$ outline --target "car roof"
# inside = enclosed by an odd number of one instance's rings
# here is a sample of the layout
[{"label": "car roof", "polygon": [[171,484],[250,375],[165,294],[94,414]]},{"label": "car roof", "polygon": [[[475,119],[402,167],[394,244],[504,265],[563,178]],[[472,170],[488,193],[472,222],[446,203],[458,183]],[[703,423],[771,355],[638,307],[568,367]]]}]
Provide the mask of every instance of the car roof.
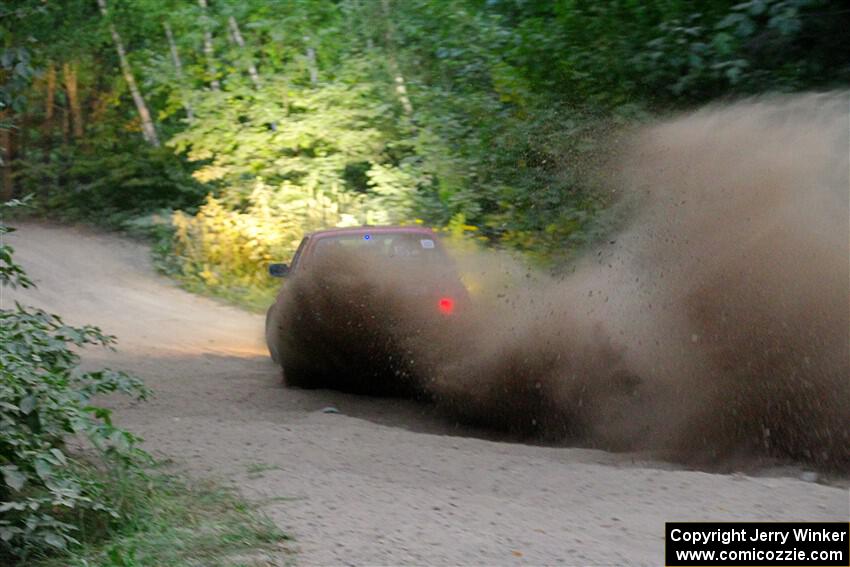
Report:
[{"label": "car roof", "polygon": [[431,228],[420,226],[361,226],[357,227],[334,228],[316,231],[307,235],[308,238],[320,238],[336,236],[372,234],[378,233],[403,234],[417,234],[428,235],[434,238],[435,234]]}]

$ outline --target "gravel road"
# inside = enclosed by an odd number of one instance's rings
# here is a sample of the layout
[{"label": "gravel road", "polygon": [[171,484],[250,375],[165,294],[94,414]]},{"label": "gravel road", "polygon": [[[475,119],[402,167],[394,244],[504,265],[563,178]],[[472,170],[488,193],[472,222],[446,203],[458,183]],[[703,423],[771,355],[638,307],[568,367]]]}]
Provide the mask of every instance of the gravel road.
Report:
[{"label": "gravel road", "polygon": [[[108,364],[138,373],[156,392],[154,400],[142,405],[117,401],[119,421],[145,438],[145,447],[194,475],[238,485],[249,498],[261,500],[266,513],[296,539],[297,563],[304,565],[663,565],[663,522],[694,520],[849,520],[850,504],[846,480],[827,485],[799,480],[813,477],[792,466],[739,474],[713,474],[655,462],[643,456],[513,443],[447,422],[428,407],[405,401],[359,397],[328,391],[301,391],[282,388],[277,368],[268,360],[262,340],[263,317],[184,292],[153,270],[145,245],[85,229],[21,222],[10,239],[18,258],[39,286],[36,291],[3,291],[2,306],[7,309],[15,298],[60,313],[71,323],[94,323],[120,338],[117,354],[89,354],[89,363]],[[330,405],[339,413],[323,412]]]}]

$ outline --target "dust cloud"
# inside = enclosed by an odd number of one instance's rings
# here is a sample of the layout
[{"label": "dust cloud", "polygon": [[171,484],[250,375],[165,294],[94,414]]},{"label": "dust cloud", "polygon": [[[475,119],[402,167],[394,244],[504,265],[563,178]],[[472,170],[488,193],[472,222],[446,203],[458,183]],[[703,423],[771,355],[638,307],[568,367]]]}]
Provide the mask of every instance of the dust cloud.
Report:
[{"label": "dust cloud", "polygon": [[283,332],[281,349],[291,368],[313,368],[309,378],[299,372],[300,385],[325,385],[358,391],[411,394],[432,400],[456,419],[553,442],[650,453],[660,457],[701,465],[761,459],[791,460],[846,471],[850,466],[850,169],[850,97],[846,92],[760,99],[709,108],[635,130],[616,151],[615,167],[605,172],[607,184],[621,196],[617,207],[628,209],[629,222],[558,277],[532,272],[497,252],[464,253],[457,257],[460,272],[474,284],[471,305],[448,318],[430,312],[404,292],[436,275],[396,269],[371,257],[330,257],[287,283],[275,310]]}]

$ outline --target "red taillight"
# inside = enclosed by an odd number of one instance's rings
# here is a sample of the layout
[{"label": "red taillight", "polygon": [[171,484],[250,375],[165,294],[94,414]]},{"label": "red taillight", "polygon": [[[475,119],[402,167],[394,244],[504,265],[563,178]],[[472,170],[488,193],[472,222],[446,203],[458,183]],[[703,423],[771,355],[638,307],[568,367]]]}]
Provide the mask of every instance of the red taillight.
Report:
[{"label": "red taillight", "polygon": [[452,298],[446,297],[442,297],[438,303],[438,307],[441,313],[448,315],[452,314],[454,310],[455,306],[455,302]]}]

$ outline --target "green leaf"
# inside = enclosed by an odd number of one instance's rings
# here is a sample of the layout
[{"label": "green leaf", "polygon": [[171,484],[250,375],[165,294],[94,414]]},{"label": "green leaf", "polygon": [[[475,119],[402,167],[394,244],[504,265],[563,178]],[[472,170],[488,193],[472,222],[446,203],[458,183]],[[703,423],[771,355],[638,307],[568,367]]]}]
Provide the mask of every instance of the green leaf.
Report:
[{"label": "green leaf", "polygon": [[12,527],[0,526],[0,540],[7,542],[11,540],[15,535],[21,533],[20,529]]},{"label": "green leaf", "polygon": [[32,396],[28,396],[22,399],[19,406],[20,411],[25,415],[28,415],[32,412],[36,405],[37,399],[33,394]]},{"label": "green leaf", "polygon": [[27,477],[14,465],[7,465],[0,468],[2,471],[6,485],[15,491],[20,491],[27,481]]},{"label": "green leaf", "polygon": [[50,451],[52,455],[56,458],[59,463],[66,466],[68,462],[66,457],[60,449],[56,448],[52,448]]},{"label": "green leaf", "polygon": [[59,534],[54,532],[48,532],[44,537],[44,541],[49,545],[55,548],[60,549],[65,549],[67,544],[66,538]]},{"label": "green leaf", "polygon": [[37,459],[34,466],[36,473],[42,481],[46,481],[50,479],[53,475],[53,470],[52,466],[48,462],[43,459]]},{"label": "green leaf", "polygon": [[11,510],[20,511],[24,510],[28,507],[25,503],[19,502],[2,502],[0,505],[0,513],[7,512]]}]

